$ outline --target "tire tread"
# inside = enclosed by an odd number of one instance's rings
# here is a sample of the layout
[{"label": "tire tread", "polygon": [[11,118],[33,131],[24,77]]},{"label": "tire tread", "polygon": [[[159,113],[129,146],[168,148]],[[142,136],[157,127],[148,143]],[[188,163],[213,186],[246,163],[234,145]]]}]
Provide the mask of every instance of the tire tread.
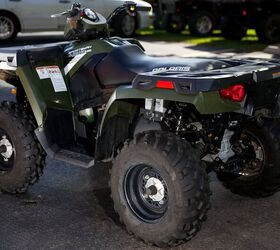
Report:
[{"label": "tire tread", "polygon": [[2,187],[0,182],[0,191],[15,194],[21,194],[26,192],[30,186],[34,185],[39,179],[43,172],[45,164],[45,159],[46,155],[44,151],[34,133],[35,125],[32,117],[28,115],[24,108],[17,104],[5,101],[5,102],[0,103],[0,112],[5,112],[9,116],[10,116],[13,122],[17,124],[17,132],[21,138],[22,145],[23,145],[22,149],[24,149],[24,164],[23,164],[25,172],[25,180],[21,183],[16,186],[10,187]]}]

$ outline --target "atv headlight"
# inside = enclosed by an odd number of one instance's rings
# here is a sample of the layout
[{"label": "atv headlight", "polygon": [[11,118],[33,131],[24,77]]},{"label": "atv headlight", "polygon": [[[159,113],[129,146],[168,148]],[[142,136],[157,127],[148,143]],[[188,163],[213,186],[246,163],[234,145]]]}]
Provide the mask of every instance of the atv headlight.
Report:
[{"label": "atv headlight", "polygon": [[127,12],[128,11],[133,14],[136,12],[136,3],[132,2],[128,2],[124,5],[126,5]]},{"label": "atv headlight", "polygon": [[135,5],[130,5],[129,8],[130,13],[131,12],[135,12],[136,10],[136,5],[134,4]]}]

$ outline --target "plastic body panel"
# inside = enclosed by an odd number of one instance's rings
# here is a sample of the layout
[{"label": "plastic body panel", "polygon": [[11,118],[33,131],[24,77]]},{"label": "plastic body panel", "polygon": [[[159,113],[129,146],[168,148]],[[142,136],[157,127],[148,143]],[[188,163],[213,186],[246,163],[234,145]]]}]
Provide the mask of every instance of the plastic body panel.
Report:
[{"label": "plastic body panel", "polygon": [[[44,120],[46,116],[46,110],[47,108],[67,110],[72,110],[73,108],[72,99],[69,91],[59,92],[55,92],[55,91],[50,78],[46,79],[40,79],[35,68],[34,68],[28,63],[17,68],[17,73],[21,80],[22,84],[32,108],[36,119],[39,126],[43,125]],[[36,67],[55,66],[59,67],[65,81],[65,77],[63,71],[63,63],[62,58],[53,58],[51,59],[46,59],[41,61]]]}]

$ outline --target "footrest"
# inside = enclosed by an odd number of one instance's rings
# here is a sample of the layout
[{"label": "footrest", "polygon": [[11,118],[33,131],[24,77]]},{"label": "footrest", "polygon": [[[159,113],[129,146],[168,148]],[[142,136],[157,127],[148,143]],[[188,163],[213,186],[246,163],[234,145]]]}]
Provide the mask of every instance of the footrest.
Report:
[{"label": "footrest", "polygon": [[69,163],[80,167],[87,168],[94,166],[94,158],[84,154],[78,153],[64,149],[61,149],[55,153],[54,158],[56,160],[57,160]]}]

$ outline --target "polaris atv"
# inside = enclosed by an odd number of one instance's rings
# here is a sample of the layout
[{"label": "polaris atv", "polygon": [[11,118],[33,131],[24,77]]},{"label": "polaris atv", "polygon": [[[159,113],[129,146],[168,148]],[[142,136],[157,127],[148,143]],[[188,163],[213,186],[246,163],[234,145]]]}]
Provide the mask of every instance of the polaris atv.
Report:
[{"label": "polaris atv", "polygon": [[[70,41],[61,43],[0,49],[1,79],[6,82],[1,91],[4,95],[0,107],[0,188],[2,192],[17,194],[26,192],[42,175],[46,156],[86,168],[93,167],[95,162],[112,162],[110,185],[115,208],[127,230],[146,242],[160,246],[174,246],[189,240],[198,232],[210,206],[210,193],[208,173],[214,170],[225,187],[237,194],[256,197],[264,197],[274,194],[280,186],[280,124],[278,119],[280,115],[280,61],[246,60],[155,58],[146,55],[139,41],[108,36],[108,20],[92,10],[73,4],[72,9],[61,14],[67,17],[65,35]],[[132,15],[137,7],[131,2],[115,11],[112,16],[125,9]]]}]

